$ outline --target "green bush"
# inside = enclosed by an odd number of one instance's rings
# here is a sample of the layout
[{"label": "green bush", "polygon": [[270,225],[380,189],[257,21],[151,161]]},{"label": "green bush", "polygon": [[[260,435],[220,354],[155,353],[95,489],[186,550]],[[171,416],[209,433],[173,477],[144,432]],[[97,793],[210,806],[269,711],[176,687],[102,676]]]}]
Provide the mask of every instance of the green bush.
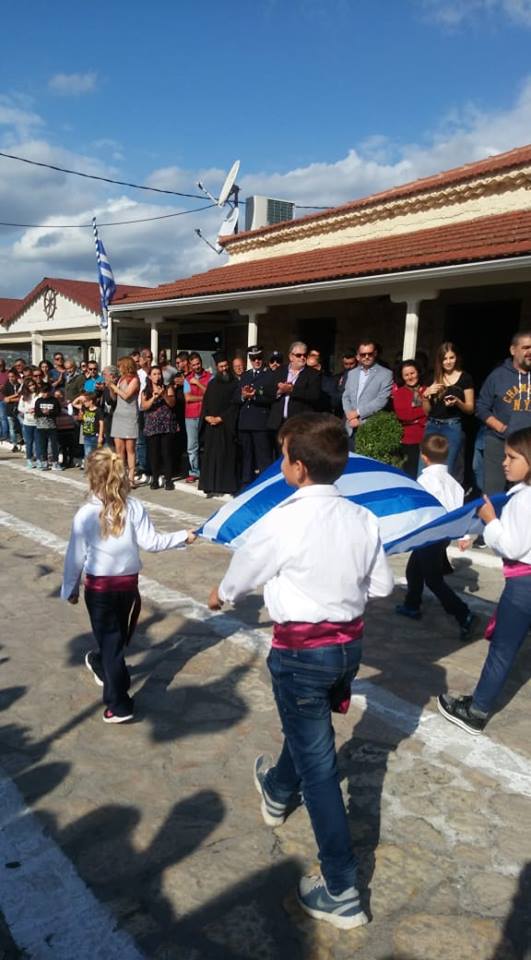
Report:
[{"label": "green bush", "polygon": [[402,426],[394,413],[381,411],[371,416],[357,431],[355,451],[360,454],[400,468],[405,460],[400,452],[400,446],[402,435]]}]

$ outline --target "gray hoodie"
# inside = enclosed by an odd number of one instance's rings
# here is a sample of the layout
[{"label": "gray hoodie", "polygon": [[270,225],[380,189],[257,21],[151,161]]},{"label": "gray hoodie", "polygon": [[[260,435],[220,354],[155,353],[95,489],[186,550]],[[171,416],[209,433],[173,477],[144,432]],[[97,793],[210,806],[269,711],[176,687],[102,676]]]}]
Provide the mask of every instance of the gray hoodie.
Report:
[{"label": "gray hoodie", "polygon": [[[531,427],[531,372],[522,372],[514,367],[512,358],[508,358],[489,374],[482,386],[477,400],[476,411],[478,417],[484,422],[489,416],[494,416],[502,422],[507,425],[507,434],[511,433],[518,429]],[[495,434],[500,437],[504,435],[491,430]]]}]

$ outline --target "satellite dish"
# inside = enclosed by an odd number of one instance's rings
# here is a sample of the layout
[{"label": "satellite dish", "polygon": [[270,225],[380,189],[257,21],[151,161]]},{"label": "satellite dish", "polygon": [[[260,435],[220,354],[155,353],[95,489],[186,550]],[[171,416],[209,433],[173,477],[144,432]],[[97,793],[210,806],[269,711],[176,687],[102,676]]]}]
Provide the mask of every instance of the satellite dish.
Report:
[{"label": "satellite dish", "polygon": [[239,217],[239,207],[233,207],[223,221],[218,233],[218,237],[224,237],[233,234],[236,230]]},{"label": "satellite dish", "polygon": [[240,161],[236,160],[232,166],[222,186],[218,199],[218,206],[222,207],[231,195],[239,189],[235,186],[235,182],[240,166]]}]

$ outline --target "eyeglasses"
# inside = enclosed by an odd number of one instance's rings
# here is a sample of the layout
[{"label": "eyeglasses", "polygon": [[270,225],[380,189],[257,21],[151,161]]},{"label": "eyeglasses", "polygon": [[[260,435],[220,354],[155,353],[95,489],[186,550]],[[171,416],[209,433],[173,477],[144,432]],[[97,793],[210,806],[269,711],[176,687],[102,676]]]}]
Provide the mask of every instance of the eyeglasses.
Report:
[{"label": "eyeglasses", "polygon": [[292,355],[293,356],[297,358],[305,358],[307,357],[307,353],[295,352],[293,352]]},{"label": "eyeglasses", "polygon": [[372,351],[368,352],[361,352],[357,355],[361,358],[370,358],[374,356],[375,352],[376,351]]}]

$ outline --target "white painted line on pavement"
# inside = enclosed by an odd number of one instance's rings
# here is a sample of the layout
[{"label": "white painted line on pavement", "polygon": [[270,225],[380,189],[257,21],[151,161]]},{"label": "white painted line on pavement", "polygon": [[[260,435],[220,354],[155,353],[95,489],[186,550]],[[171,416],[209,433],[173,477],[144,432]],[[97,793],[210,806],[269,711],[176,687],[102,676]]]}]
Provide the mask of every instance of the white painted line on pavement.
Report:
[{"label": "white painted line on pavement", "polygon": [[390,726],[402,730],[406,736],[413,737],[424,742],[431,752],[444,753],[465,766],[484,772],[501,783],[507,791],[531,797],[531,763],[525,756],[491,740],[486,736],[473,736],[445,720],[438,713],[427,711],[402,699],[384,688],[366,680],[355,680],[352,686],[352,703],[362,709],[367,709],[377,714]]},{"label": "white painted line on pavement", "polygon": [[[55,483],[64,484],[80,490],[85,496],[88,491],[87,483],[64,475],[60,472],[30,470],[21,463],[8,462],[0,459],[0,466],[4,466],[21,473],[28,479],[37,481],[48,480]],[[151,512],[153,511],[165,514],[183,523],[198,526],[203,524],[207,518],[202,516],[192,514],[149,501],[138,497],[139,501]]]},{"label": "white painted line on pavement", "polygon": [[116,929],[117,920],[94,896],[76,872],[72,864],[39,824],[38,819],[28,810],[17,788],[4,774],[0,773],[0,906],[17,946],[34,960],[144,960],[128,933]]},{"label": "white painted line on pavement", "polygon": [[[523,755],[496,743],[486,736],[475,739],[430,710],[421,711],[420,708],[367,680],[360,680],[353,683],[353,702],[377,714],[392,727],[397,727],[410,737],[422,739],[435,753],[447,753],[466,766],[480,770],[501,782],[508,791],[531,796],[531,761]],[[152,579],[140,577],[142,596],[165,609],[178,611],[186,618],[205,623],[215,634],[265,657],[270,647],[270,634],[265,630],[250,628],[232,615],[213,613],[202,603],[169,588]],[[0,525],[38,543],[42,543],[61,554],[65,552],[67,542],[52,534],[0,510]]]}]

